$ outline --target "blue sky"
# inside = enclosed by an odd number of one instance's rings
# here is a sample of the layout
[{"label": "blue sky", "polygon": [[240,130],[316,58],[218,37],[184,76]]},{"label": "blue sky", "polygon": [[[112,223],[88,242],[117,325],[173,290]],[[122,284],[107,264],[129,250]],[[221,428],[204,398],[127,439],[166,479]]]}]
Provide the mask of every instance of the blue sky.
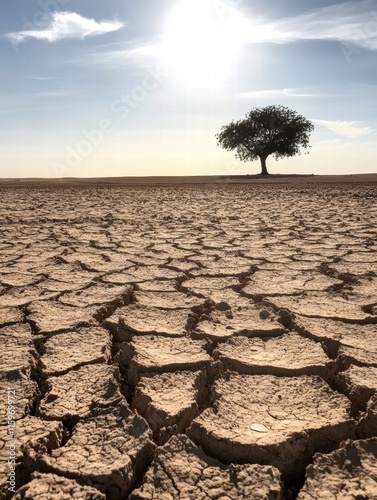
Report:
[{"label": "blue sky", "polygon": [[224,124],[243,117],[253,107],[274,104],[286,105],[315,122],[316,128],[312,136],[310,154],[282,160],[267,159],[270,173],[306,173],[333,174],[377,172],[377,0],[360,0],[347,2],[296,0],[141,0],[2,0],[0,7],[0,54],[1,62],[0,97],[0,148],[2,177],[74,177],[137,175],[203,175],[259,173],[259,162],[242,163],[235,160],[233,153],[219,149],[215,136]]}]

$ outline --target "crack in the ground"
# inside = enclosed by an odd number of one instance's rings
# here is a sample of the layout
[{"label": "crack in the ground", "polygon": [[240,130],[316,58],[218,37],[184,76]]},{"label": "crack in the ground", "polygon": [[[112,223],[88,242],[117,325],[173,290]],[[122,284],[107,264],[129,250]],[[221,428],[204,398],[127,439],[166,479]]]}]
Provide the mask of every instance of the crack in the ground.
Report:
[{"label": "crack in the ground", "polygon": [[[358,254],[359,248],[372,248],[372,238],[375,234],[368,224],[361,224],[362,217],[349,217],[345,223],[333,198],[331,189],[323,186],[323,197],[309,187],[301,193],[310,200],[298,217],[291,203],[292,192],[286,187],[275,188],[273,201],[280,210],[267,210],[264,200],[272,193],[266,187],[251,187],[243,188],[237,216],[225,204],[204,214],[192,207],[201,197],[201,188],[195,188],[195,193],[181,188],[173,196],[188,211],[185,217],[169,208],[169,216],[164,211],[165,204],[172,205],[172,193],[160,188],[161,213],[150,214],[149,195],[135,187],[126,192],[131,197],[142,193],[143,207],[119,204],[117,217],[112,214],[114,197],[123,196],[123,189],[112,188],[112,203],[108,204],[105,198],[106,188],[99,192],[94,205],[90,189],[69,193],[71,216],[66,230],[56,230],[42,241],[33,226],[39,219],[56,227],[68,217],[60,203],[54,205],[54,217],[48,216],[47,204],[40,205],[36,190],[29,210],[35,207],[32,216],[26,219],[17,207],[8,221],[7,230],[1,231],[5,239],[15,238],[15,230],[21,227],[21,236],[25,238],[22,247],[11,244],[12,252],[20,251],[11,260],[14,273],[33,268],[33,274],[42,264],[43,244],[47,240],[59,255],[54,257],[49,253],[49,266],[67,266],[91,273],[91,281],[81,286],[79,292],[90,289],[94,284],[106,285],[114,273],[127,274],[128,269],[150,271],[152,281],[154,267],[180,274],[174,279],[177,291],[203,300],[203,305],[193,306],[185,326],[186,337],[192,339],[200,321],[214,322],[214,305],[225,307],[227,294],[232,298],[231,313],[235,311],[237,301],[252,299],[254,304],[265,307],[269,314],[275,314],[279,323],[287,330],[323,346],[329,358],[337,362],[334,378],[348,371],[350,366],[363,366],[363,360],[351,359],[349,353],[344,354],[342,342],[331,331],[324,337],[301,325],[295,311],[275,304],[273,297],[285,297],[285,293],[251,294],[244,291],[256,272],[265,268],[276,274],[287,265],[292,269],[305,269],[304,286],[314,279],[309,273],[318,271],[321,275],[341,281],[323,290],[329,299],[340,296],[345,304],[354,302],[355,290],[367,276],[367,269],[374,261],[371,251]],[[192,422],[214,406],[219,396],[214,394],[214,387],[226,374],[216,362],[214,352],[217,347],[227,344],[229,338],[209,340],[201,347],[212,360],[197,392],[198,414],[184,427],[183,432],[187,431]],[[106,321],[122,307],[137,304],[134,293],[148,286],[146,278],[142,284],[132,283],[132,291],[103,304],[96,304],[95,320],[110,333],[111,347],[109,363],[114,364],[118,361],[119,338],[106,326]],[[361,319],[324,314],[318,309],[303,318],[312,320],[333,321],[340,325],[356,327],[371,326],[377,323],[377,303],[373,298],[360,304],[360,310],[370,317]],[[66,333],[77,332],[80,326],[88,326],[86,322],[75,321],[74,328],[62,328],[45,334],[39,326],[37,314],[32,317],[29,308],[32,301],[20,307],[31,330],[34,344],[39,357],[43,357],[45,342]],[[221,300],[221,290],[214,290],[210,280],[218,277],[232,277],[240,282],[224,290],[224,302],[214,303],[207,295],[216,291],[216,301]],[[133,406],[136,386],[127,379],[128,365],[120,366],[124,376],[118,381],[121,392]],[[31,410],[32,417],[37,415],[40,402],[46,395],[40,358],[31,378],[39,385],[40,398]],[[297,474],[290,482],[286,482],[285,499],[295,499],[304,482],[304,474]],[[66,435],[62,446],[68,443],[80,418],[63,419]],[[68,256],[81,251],[82,245],[92,249],[95,259],[81,262],[79,253],[75,262]],[[209,290],[191,289],[185,283],[198,277],[209,279]],[[242,399],[228,408],[228,419],[238,419],[235,413],[248,411]],[[351,189],[337,195],[336,202],[347,205],[355,193]],[[142,484],[150,462],[139,471],[133,489]],[[46,306],[68,296],[71,291],[56,292],[54,299],[46,299]],[[56,372],[60,376],[91,364],[90,361]],[[221,187],[215,192],[224,203],[233,189],[230,185],[227,192]],[[118,257],[114,257],[114,269],[109,271],[114,250],[128,264],[119,267]],[[324,216],[313,213],[314,207],[325,200]],[[35,263],[29,255],[34,246],[31,238],[38,238]],[[365,198],[357,198],[361,216],[367,204]],[[51,277],[45,272],[33,285],[40,285]],[[77,194],[83,195],[90,209],[77,202]],[[140,337],[140,333],[129,329],[129,340]],[[288,294],[296,300],[305,299],[305,293]],[[4,285],[1,292],[6,294],[14,288],[23,288]],[[259,207],[254,218],[250,217],[250,206]],[[279,422],[285,419],[273,412],[269,415]],[[253,398],[263,403],[263,393],[257,397],[258,387]],[[337,387],[335,394],[344,394],[348,397],[347,391]],[[300,419],[300,414],[292,410],[292,418]],[[250,265],[248,273],[243,271],[246,260]],[[53,196],[54,190],[47,190],[43,196]],[[377,272],[368,271],[372,281]],[[151,241],[160,227],[157,241]],[[22,234],[22,223],[29,230]],[[301,191],[294,190],[295,201]],[[159,259],[153,265],[153,254]],[[177,349],[177,358],[184,351]],[[2,326],[13,325],[12,320]],[[330,387],[336,389],[331,380]],[[2,247],[5,253],[9,247]],[[165,281],[157,276],[155,280]],[[74,280],[74,272],[69,279]]]}]

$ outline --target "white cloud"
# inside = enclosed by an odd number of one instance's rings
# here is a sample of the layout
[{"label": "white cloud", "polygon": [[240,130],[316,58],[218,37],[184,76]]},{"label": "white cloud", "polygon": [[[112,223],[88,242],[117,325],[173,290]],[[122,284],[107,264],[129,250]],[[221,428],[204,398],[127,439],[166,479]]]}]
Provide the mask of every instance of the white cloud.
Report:
[{"label": "white cloud", "polygon": [[123,23],[115,21],[106,21],[98,22],[93,19],[85,18],[76,13],[70,12],[53,12],[49,25],[46,29],[40,30],[33,30],[10,33],[6,36],[14,43],[21,43],[28,39],[33,38],[39,40],[45,40],[52,43],[62,39],[73,38],[83,39],[88,36],[100,35],[119,30],[123,27]]},{"label": "white cloud", "polygon": [[256,91],[245,92],[238,94],[239,97],[246,98],[254,98],[258,99],[263,98],[269,98],[271,99],[283,97],[306,97],[304,98],[313,97],[320,97],[320,94],[307,93],[299,89],[287,88],[283,89],[260,90]]},{"label": "white cloud", "polygon": [[360,122],[352,121],[342,121],[338,120],[336,121],[316,119],[312,121],[316,124],[325,127],[332,131],[338,135],[353,139],[369,135],[376,133],[372,128],[368,127],[361,126]]},{"label": "white cloud", "polygon": [[287,43],[302,40],[322,40],[343,42],[345,44],[353,44],[359,47],[371,50],[377,50],[377,6],[375,0],[362,0],[360,1],[350,1],[312,10],[307,13],[295,17],[283,18],[275,22],[250,22],[248,42],[253,43],[271,42],[276,43]]},{"label": "white cloud", "polygon": [[31,94],[30,95],[34,97],[46,98],[50,98],[63,97],[70,95],[70,93],[66,91],[46,91],[44,92],[39,92]]},{"label": "white cloud", "polygon": [[159,56],[161,48],[161,44],[146,44],[131,48],[118,50],[105,50],[100,52],[96,52],[86,55],[85,64],[99,64],[110,65],[110,66],[122,64],[127,61],[142,61],[144,62],[150,59],[154,60]]},{"label": "white cloud", "polygon": [[160,54],[161,46],[158,44],[151,44],[149,45],[144,45],[131,49],[123,51],[123,56],[126,58],[154,57]]}]

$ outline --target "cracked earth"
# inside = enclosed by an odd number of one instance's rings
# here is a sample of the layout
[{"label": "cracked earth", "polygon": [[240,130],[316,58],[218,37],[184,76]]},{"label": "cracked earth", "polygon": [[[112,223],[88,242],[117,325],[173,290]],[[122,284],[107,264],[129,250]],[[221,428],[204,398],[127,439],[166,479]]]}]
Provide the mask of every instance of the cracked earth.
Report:
[{"label": "cracked earth", "polygon": [[[360,180],[344,183],[241,184],[146,186],[42,186],[0,188],[0,343],[0,382],[2,401],[0,408],[0,499],[61,500],[73,498],[98,500],[249,499],[377,499],[377,183]],[[15,493],[9,491],[7,389],[16,391]]]}]

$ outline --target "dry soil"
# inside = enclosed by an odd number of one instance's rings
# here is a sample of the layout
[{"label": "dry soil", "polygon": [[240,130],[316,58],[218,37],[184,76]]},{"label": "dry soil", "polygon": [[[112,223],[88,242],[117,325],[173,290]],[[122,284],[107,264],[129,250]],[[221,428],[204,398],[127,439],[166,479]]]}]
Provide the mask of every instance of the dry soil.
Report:
[{"label": "dry soil", "polygon": [[[0,407],[0,498],[43,500],[86,499],[136,500],[213,499],[377,499],[377,176],[216,179],[126,180],[0,181],[0,382],[2,403]],[[8,422],[13,405],[16,411],[15,434]],[[9,490],[15,478],[15,494]]]}]

